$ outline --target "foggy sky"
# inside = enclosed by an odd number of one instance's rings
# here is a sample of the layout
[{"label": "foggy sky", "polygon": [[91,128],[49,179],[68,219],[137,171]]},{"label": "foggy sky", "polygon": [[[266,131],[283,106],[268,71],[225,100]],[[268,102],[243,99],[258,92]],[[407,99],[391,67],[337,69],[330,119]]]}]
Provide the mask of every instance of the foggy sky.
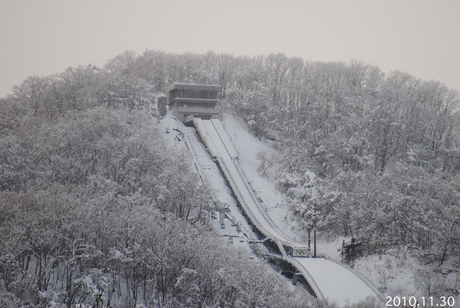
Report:
[{"label": "foggy sky", "polygon": [[12,92],[12,87],[31,75],[44,76],[64,71],[67,67],[91,64],[103,66],[105,62],[126,50],[132,50],[139,54],[147,50],[158,50],[175,53],[193,52],[198,53],[214,52],[250,56],[282,52],[290,57],[295,56],[311,61],[347,61],[354,59],[378,66],[387,73],[393,70],[403,71],[423,80],[437,80],[460,92],[460,1],[454,0],[227,0],[74,0],[0,0],[0,98]]}]

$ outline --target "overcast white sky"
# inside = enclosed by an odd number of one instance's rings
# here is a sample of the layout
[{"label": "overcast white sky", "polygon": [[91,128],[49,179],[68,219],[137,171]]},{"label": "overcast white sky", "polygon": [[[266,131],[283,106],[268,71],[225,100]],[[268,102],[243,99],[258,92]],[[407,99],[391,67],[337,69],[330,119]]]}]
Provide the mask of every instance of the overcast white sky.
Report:
[{"label": "overcast white sky", "polygon": [[148,49],[177,53],[189,52],[202,53],[209,51],[249,56],[281,52],[289,56],[295,56],[314,61],[347,61],[355,59],[378,66],[385,72],[400,70],[424,80],[434,79],[460,91],[460,0],[209,0],[0,0],[0,98],[12,92],[11,88],[31,75],[44,76],[64,71],[67,67],[90,64],[101,66],[109,59],[127,50],[132,50],[139,54]]}]

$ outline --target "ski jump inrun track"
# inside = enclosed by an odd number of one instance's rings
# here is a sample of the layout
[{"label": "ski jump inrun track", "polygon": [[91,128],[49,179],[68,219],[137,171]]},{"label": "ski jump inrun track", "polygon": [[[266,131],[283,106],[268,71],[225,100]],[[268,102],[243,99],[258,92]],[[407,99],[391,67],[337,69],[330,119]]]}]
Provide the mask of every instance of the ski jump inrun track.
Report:
[{"label": "ski jump inrun track", "polygon": [[[281,259],[295,267],[302,279],[308,283],[307,287],[314,296],[320,299],[327,299],[341,304],[357,302],[364,299],[368,296],[375,296],[383,300],[382,295],[372,283],[356,271],[337,261],[322,257],[315,258],[309,257],[295,257],[292,249],[305,247],[304,243],[295,243],[293,239],[277,226],[266,212],[263,205],[256,196],[244,172],[238,162],[238,153],[219,119],[203,120],[196,117],[193,122],[197,132],[212,158],[218,165],[250,223],[264,236],[265,240],[269,240],[277,246],[279,254],[273,256]],[[188,138],[190,142],[200,142],[195,138]]]}]

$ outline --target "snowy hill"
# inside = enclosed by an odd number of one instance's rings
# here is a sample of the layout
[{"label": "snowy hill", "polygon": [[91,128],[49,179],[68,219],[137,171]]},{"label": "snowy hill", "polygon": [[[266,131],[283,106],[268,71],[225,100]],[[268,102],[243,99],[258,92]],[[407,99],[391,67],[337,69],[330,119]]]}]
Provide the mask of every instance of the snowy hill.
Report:
[{"label": "snowy hill", "polygon": [[[305,242],[305,231],[298,228],[288,218],[288,209],[285,195],[278,192],[274,184],[265,177],[261,176],[257,170],[260,164],[258,157],[260,152],[269,152],[274,151],[268,145],[258,140],[244,128],[244,124],[231,114],[226,114],[224,125],[233,142],[232,148],[236,146],[238,160],[251,189],[255,192],[256,196],[269,220],[282,230],[284,236],[297,243]],[[245,232],[251,228],[243,217],[236,222],[234,212],[238,216],[242,213],[229,198],[228,189],[217,171],[210,157],[214,157],[216,149],[210,149],[211,155],[206,155],[203,146],[193,138],[193,129],[180,125],[175,118],[168,115],[162,121],[162,127],[169,136],[168,140],[174,140],[174,146],[178,147],[177,143],[181,141],[176,132],[184,136],[184,142],[194,158],[194,163],[205,185],[213,188],[215,198],[228,207],[229,212],[225,215],[226,219],[219,219],[219,224],[214,224],[217,232],[222,235],[229,237],[229,243],[235,243],[231,238],[236,237],[245,242],[244,237],[254,240],[256,236],[251,232]],[[362,300],[367,296],[375,295],[374,291],[364,284],[359,277],[340,265],[323,259],[300,259],[292,261],[303,270],[307,270],[306,274],[311,283],[317,288],[315,280],[317,280],[321,289],[316,289],[315,294],[321,298],[325,298],[343,305],[349,302],[356,302]],[[213,133],[207,131],[204,124],[212,126],[211,122],[201,124],[199,120],[195,125],[204,125],[199,127],[201,138],[205,138],[204,142],[215,147],[215,143],[209,140]],[[241,234],[235,233],[241,230],[242,225],[246,231]],[[228,228],[227,220],[231,226],[239,228]],[[310,270],[316,278],[310,277]],[[339,284],[330,284],[335,280]],[[201,131],[206,129],[206,135]],[[347,285],[349,289],[342,288]],[[357,286],[363,284],[361,288]]]}]

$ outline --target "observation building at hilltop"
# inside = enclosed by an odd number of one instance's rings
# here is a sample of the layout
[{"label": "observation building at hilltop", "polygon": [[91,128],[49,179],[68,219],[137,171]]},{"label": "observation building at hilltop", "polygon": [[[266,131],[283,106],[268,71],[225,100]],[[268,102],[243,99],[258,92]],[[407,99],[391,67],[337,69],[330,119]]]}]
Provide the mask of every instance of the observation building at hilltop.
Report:
[{"label": "observation building at hilltop", "polygon": [[194,117],[206,120],[213,118],[218,118],[222,120],[223,113],[221,109],[218,108],[222,91],[222,86],[218,85],[188,84],[175,83],[165,88],[166,99],[170,109],[175,117],[184,123],[188,122]]}]

